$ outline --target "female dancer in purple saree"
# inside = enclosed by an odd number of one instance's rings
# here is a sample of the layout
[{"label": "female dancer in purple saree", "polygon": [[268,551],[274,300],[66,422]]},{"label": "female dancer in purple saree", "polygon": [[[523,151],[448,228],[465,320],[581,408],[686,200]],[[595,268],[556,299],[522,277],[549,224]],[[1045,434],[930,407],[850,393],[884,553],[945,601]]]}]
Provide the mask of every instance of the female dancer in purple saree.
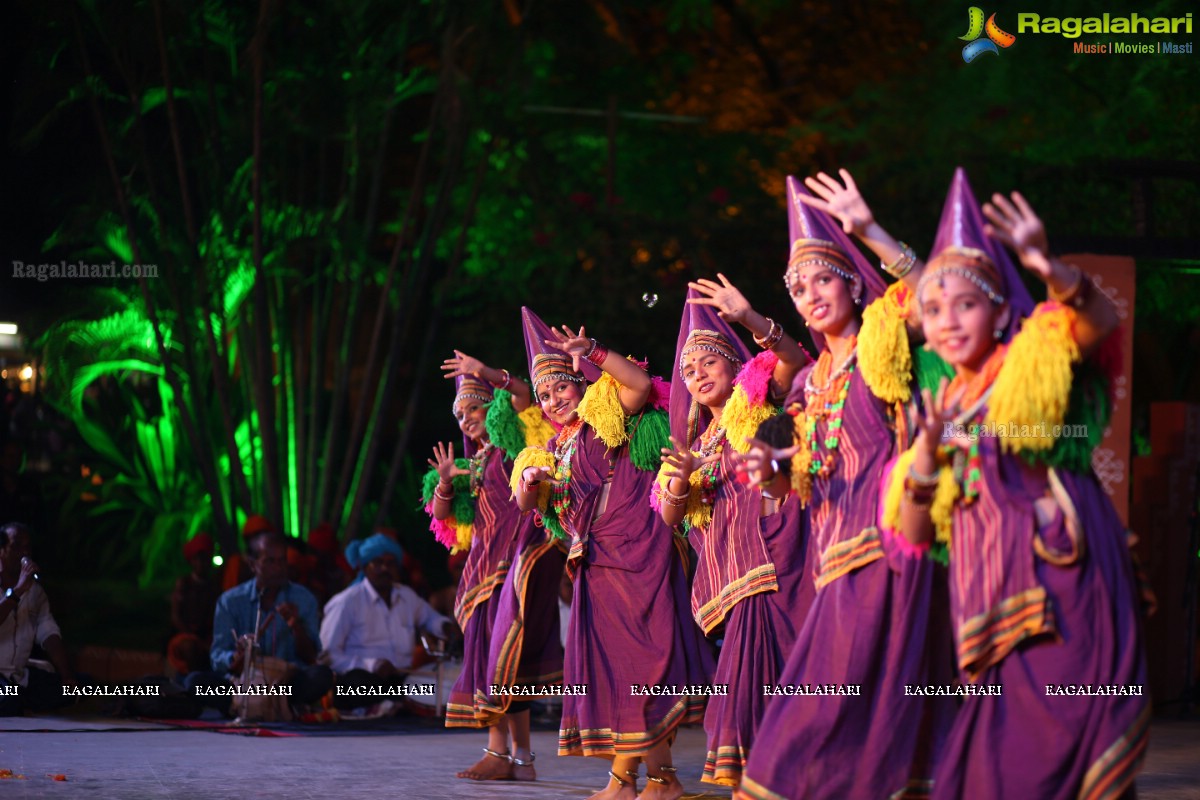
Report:
[{"label": "female dancer in purple saree", "polygon": [[[488,666],[492,633],[502,606],[511,607],[512,601],[501,603],[514,554],[525,550],[539,534],[530,516],[522,517],[508,489],[512,460],[528,439],[545,441],[553,431],[541,418],[539,408],[530,405],[530,390],[525,382],[457,350],[454,357],[443,362],[447,377],[457,380],[453,410],[463,434],[467,459],[455,460],[453,444],[437,444],[424,487],[427,508],[434,520],[431,528],[441,542],[454,551],[469,550],[459,584],[454,613],[464,635],[464,666],[449,695],[446,727],[489,727],[489,741],[481,760],[457,776],[474,780],[536,779],[530,743],[529,703],[482,709],[480,699],[492,681]],[[526,628],[525,646],[530,654],[540,654],[540,662],[526,667],[542,671],[542,683],[561,682],[561,649],[557,638],[558,616],[554,596],[558,573],[550,562],[539,569],[553,574],[535,584],[551,583],[548,591]],[[538,560],[526,558],[525,573],[533,572]],[[522,588],[527,590],[529,581],[526,574]]]},{"label": "female dancer in purple saree", "polygon": [[[823,174],[807,183],[821,199],[808,195],[792,177],[788,181],[792,249],[785,284],[821,351],[816,363],[800,372],[787,405],[796,415],[801,451],[793,458],[793,481],[800,495],[809,499],[811,559],[816,595],[776,690],[782,694],[769,706],[736,797],[769,800],[790,798],[888,798],[927,790],[932,771],[928,760],[949,723],[950,701],[906,695],[906,685],[925,684],[940,660],[949,665],[949,632],[933,623],[945,602],[938,602],[939,568],[931,559],[902,552],[882,541],[876,524],[880,480],[889,461],[906,444],[912,417],[911,364],[890,363],[879,355],[885,341],[911,356],[902,312],[909,284],[921,268],[912,253],[877,225],[847,171],[841,171],[846,186]],[[900,281],[884,293],[884,283],[825,210],[837,216],[877,254]],[[755,451],[747,466],[758,470],[765,459]]]},{"label": "female dancer in purple saree", "polygon": [[[762,686],[776,684],[812,598],[812,582],[805,564],[807,537],[798,498],[737,480],[737,461],[760,426],[779,412],[771,398],[785,397],[798,370],[810,359],[777,322],[759,315],[723,274],[718,281],[691,282],[677,346],[672,409],[672,450],[666,450],[652,500],[669,526],[683,526],[699,560],[692,593],[692,613],[706,635],[724,625],[724,636],[713,684],[728,687],[728,694],[711,698],[705,718],[708,746],[702,781],[733,787],[739,783],[757,726],[768,701]],[[728,323],[736,322],[749,329],[764,352],[752,359]]]},{"label": "female dancer in purple saree", "polygon": [[[551,421],[562,427],[548,449],[527,448],[516,461],[512,486],[522,509],[540,508],[546,526],[571,538],[567,567],[575,582],[564,664],[564,687],[582,687],[583,694],[565,695],[558,754],[612,758],[611,781],[590,800],[674,800],[684,793],[671,761],[671,744],[678,725],[699,721],[704,709],[703,697],[664,695],[653,688],[705,685],[711,676],[712,661],[705,642],[687,614],[686,547],[646,504],[661,448],[667,437],[665,415],[647,409],[655,385],[639,364],[615,355],[580,331],[549,329],[526,308],[523,312],[535,395]],[[648,784],[639,796],[636,788],[637,764],[646,761]],[[581,366],[599,378],[587,390]]]},{"label": "female dancer in purple saree", "polygon": [[[926,400],[926,415],[914,446],[899,459],[891,475],[883,518],[919,549],[949,539],[951,609],[958,665],[967,694],[955,722],[934,785],[934,798],[1113,798],[1130,795],[1145,751],[1151,707],[1143,688],[1146,677],[1137,582],[1123,525],[1091,470],[1090,455],[1106,424],[1094,411],[1105,406],[1107,337],[1117,324],[1115,309],[1080,270],[1049,256],[1043,225],[1019,193],[1010,199],[997,194],[983,211],[992,223],[986,232],[1015,251],[1024,267],[1048,286],[1050,301],[1037,307],[1008,345],[996,340],[1021,315],[1010,297],[1019,280],[1010,264],[999,266],[987,254],[953,239],[928,266],[917,292],[927,340],[956,371],[955,379]],[[975,207],[964,180],[956,181],[961,205]],[[1058,436],[1086,424],[1085,440]]]}]

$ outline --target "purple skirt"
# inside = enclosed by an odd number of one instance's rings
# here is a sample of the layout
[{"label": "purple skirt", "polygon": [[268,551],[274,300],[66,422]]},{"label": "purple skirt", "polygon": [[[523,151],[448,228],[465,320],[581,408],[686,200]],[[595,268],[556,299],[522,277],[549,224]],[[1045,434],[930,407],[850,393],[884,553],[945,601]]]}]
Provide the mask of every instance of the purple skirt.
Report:
[{"label": "purple skirt", "polygon": [[906,686],[950,682],[953,673],[944,570],[928,558],[892,552],[836,579],[819,589],[781,678],[780,686],[836,687],[833,694],[796,694],[773,697],[765,715],[737,797],[764,800],[804,798],[880,798],[920,796],[928,792],[934,758],[948,729],[953,710],[953,699],[908,693]]},{"label": "purple skirt", "polygon": [[497,588],[488,599],[474,609],[463,632],[464,642],[463,667],[451,690],[446,711],[446,727],[486,727],[485,723],[476,717],[474,699],[477,688],[486,690],[488,684],[487,661],[492,631],[500,606],[501,591]]},{"label": "purple skirt", "polygon": [[689,594],[681,552],[665,525],[655,524],[626,538],[615,529],[599,537],[594,527],[587,554],[576,575],[564,666],[564,686],[582,686],[586,695],[565,695],[559,741],[559,755],[614,757],[643,755],[662,742],[671,741],[678,725],[700,722],[704,713],[705,697],[645,694],[640,687],[706,685],[712,673],[712,654],[689,613]]},{"label": "purple skirt", "polygon": [[483,725],[492,726],[506,713],[514,699],[511,694],[491,695],[490,685],[530,687],[530,694],[520,696],[524,699],[539,696],[534,687],[562,684],[563,650],[560,639],[559,609],[557,600],[565,561],[563,546],[548,538],[543,528],[530,526],[527,538],[519,547],[519,554],[499,595],[499,609],[494,622],[491,646],[487,661],[488,680],[475,691],[475,715]]},{"label": "purple skirt", "polygon": [[705,719],[708,748],[702,781],[734,787],[740,783],[750,749],[771,699],[765,695],[763,686],[777,684],[814,598],[813,580],[804,558],[808,547],[808,515],[804,513],[781,513],[760,519],[765,546],[776,569],[778,591],[759,593],[742,599],[731,611],[726,621],[724,640],[713,681],[715,685],[728,687],[728,695],[710,697]]},{"label": "purple skirt", "polygon": [[[934,787],[934,798],[973,797],[982,800],[1021,797],[1053,799],[1117,797],[1131,787],[1146,750],[1151,705],[1145,689],[1134,695],[1126,687],[1146,687],[1147,675],[1141,628],[1141,603],[1125,532],[1097,481],[1065,473],[1058,473],[1073,501],[1086,542],[1085,555],[1071,566],[1056,566],[1037,559],[1037,579],[1046,591],[1059,635],[1029,639],[984,672],[976,684],[999,687],[1000,696],[968,696],[956,719]],[[1080,695],[1078,687],[1126,688],[1126,693],[1109,696]]]}]

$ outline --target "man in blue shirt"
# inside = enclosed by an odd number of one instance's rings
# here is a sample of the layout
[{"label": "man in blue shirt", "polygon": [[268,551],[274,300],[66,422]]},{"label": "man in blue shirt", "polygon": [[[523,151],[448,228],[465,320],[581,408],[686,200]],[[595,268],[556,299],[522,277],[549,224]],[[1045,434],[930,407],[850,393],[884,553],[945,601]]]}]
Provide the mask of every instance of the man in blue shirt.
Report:
[{"label": "man in blue shirt", "polygon": [[187,687],[203,701],[228,715],[231,699],[224,688],[232,685],[231,678],[241,677],[248,638],[253,638],[260,654],[287,662],[291,671],[286,683],[291,686],[292,706],[314,704],[333,687],[333,676],[329,667],[315,664],[319,646],[319,609],[315,596],[303,586],[289,582],[285,540],[279,535],[272,534],[256,539],[249,554],[255,577],[220,595],[214,615],[213,639],[210,654],[213,672],[192,673],[186,680]]}]

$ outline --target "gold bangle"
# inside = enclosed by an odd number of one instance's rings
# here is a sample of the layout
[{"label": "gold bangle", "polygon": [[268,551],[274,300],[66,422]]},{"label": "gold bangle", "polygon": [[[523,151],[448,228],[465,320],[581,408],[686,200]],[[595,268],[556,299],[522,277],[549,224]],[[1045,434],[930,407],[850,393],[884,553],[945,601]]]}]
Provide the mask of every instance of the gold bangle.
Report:
[{"label": "gold bangle", "polygon": [[1082,307],[1086,300],[1087,289],[1090,282],[1079,267],[1072,265],[1076,277],[1070,288],[1062,293],[1051,287],[1048,293],[1051,299],[1064,305],[1068,305],[1077,309]]}]

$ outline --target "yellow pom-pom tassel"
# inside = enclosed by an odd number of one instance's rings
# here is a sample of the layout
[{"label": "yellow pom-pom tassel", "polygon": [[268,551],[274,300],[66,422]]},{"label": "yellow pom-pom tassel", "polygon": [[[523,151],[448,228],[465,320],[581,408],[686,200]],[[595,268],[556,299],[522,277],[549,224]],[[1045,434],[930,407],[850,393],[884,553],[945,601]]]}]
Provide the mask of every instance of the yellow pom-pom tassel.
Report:
[{"label": "yellow pom-pom tassel", "polygon": [[461,552],[468,551],[471,546],[473,538],[473,525],[459,523],[455,520],[455,528],[457,537],[455,546],[450,551],[452,555]]},{"label": "yellow pom-pom tassel", "polygon": [[690,489],[687,502],[685,515],[692,528],[705,528],[712,522],[712,505],[703,502],[703,494],[701,488],[701,471],[697,470],[690,475],[689,483]]},{"label": "yellow pom-pom tassel", "polygon": [[1007,452],[1047,450],[1054,446],[1056,426],[1061,426],[1066,415],[1073,374],[1072,365],[1081,358],[1073,333],[1075,310],[1055,303],[1043,303],[1036,308],[1033,315],[1024,321],[1020,332],[1014,336],[994,384],[985,421],[995,428],[1000,436],[1002,449]]},{"label": "yellow pom-pom tassel", "polygon": [[746,453],[749,449],[747,439],[754,437],[760,424],[776,415],[777,409],[768,403],[752,404],[743,387],[737,386],[733,391],[723,410],[720,423],[725,429],[727,440],[738,453]]},{"label": "yellow pom-pom tassel", "polygon": [[540,407],[537,403],[533,403],[518,415],[524,426],[525,444],[531,447],[544,447],[555,434],[554,429],[545,418]]},{"label": "yellow pom-pom tassel", "polygon": [[883,523],[886,528],[893,530],[899,530],[900,508],[904,495],[904,482],[915,458],[915,452],[912,448],[899,455],[887,479],[884,502]]},{"label": "yellow pom-pom tassel", "polygon": [[863,312],[863,322],[858,336],[857,357],[859,371],[868,387],[874,395],[887,403],[906,402],[911,398],[911,386],[913,365],[906,323],[914,304],[913,293],[903,282],[890,285],[884,296],[869,304]]},{"label": "yellow pom-pom tassel", "polygon": [[[948,463],[939,465],[939,482],[935,490],[929,513],[934,526],[936,540],[949,545],[951,539],[953,507],[960,493],[960,487],[955,479],[953,467]],[[888,477],[885,491],[882,524],[887,528],[899,531],[900,507],[905,494],[904,483],[915,459],[915,448],[910,448],[899,455]]]},{"label": "yellow pom-pom tassel", "polygon": [[811,498],[812,492],[812,476],[810,471],[812,460],[812,456],[806,430],[806,415],[802,411],[794,416],[794,436],[799,449],[791,461],[791,477],[792,489],[797,495],[801,503],[801,507],[806,507]]},{"label": "yellow pom-pom tassel", "polygon": [[[519,487],[523,473],[528,467],[543,467],[553,472],[556,466],[554,454],[543,447],[526,447],[515,459],[512,473],[510,479],[510,486],[515,496]],[[543,481],[539,487],[537,504],[539,509],[544,510],[547,506],[550,490],[549,482]]]},{"label": "yellow pom-pom tassel", "polygon": [[595,430],[598,437],[610,448],[616,448],[625,443],[627,436],[625,427],[626,415],[621,403],[619,394],[620,384],[609,374],[605,372],[597,382],[588,387],[577,409],[578,416]]}]

